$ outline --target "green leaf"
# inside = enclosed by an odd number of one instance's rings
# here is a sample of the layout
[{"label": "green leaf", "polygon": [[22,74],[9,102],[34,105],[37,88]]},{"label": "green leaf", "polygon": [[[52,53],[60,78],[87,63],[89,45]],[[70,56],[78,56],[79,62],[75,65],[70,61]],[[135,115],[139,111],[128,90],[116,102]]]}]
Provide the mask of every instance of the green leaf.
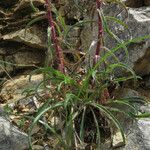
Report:
[{"label": "green leaf", "polygon": [[126,28],[128,28],[128,25],[120,20],[114,17],[110,16],[106,16],[104,17],[108,20],[116,21],[115,22]]},{"label": "green leaf", "polygon": [[102,19],[104,28],[106,32],[107,33],[112,37],[119,43],[122,44],[122,48],[124,49],[127,59],[129,59],[129,56],[127,48],[123,41],[120,39],[118,39],[120,38],[116,35],[110,30],[105,17],[102,11],[102,10],[99,9],[98,12]]},{"label": "green leaf", "polygon": [[63,102],[59,102],[53,105],[49,106],[48,105],[50,101],[53,101],[51,100],[48,101],[41,107],[39,109],[36,115],[36,116],[33,121],[29,129],[28,135],[29,145],[30,149],[32,150],[31,134],[31,132],[33,128],[35,125],[36,124],[37,124],[40,118],[48,111],[59,107],[63,106]]},{"label": "green leaf", "polygon": [[121,99],[123,100],[113,100],[108,102],[108,104],[115,104],[115,103],[120,105],[120,104],[128,107],[135,113],[133,114],[137,114],[138,110],[136,110],[136,108],[130,103],[125,99]]},{"label": "green leaf", "polygon": [[150,113],[142,113],[144,114],[136,115],[133,117],[140,118],[149,118],[150,117]]},{"label": "green leaf", "polygon": [[116,118],[106,107],[95,103],[90,103],[90,105],[98,109],[104,113],[106,117],[108,117],[116,126],[120,131],[121,134],[123,139],[123,143],[125,144],[125,136],[124,131],[118,120]]},{"label": "green leaf", "polygon": [[96,127],[97,133],[96,142],[97,140],[97,149],[100,150],[101,144],[101,134],[100,133],[98,121],[94,112],[92,108],[91,109],[94,119]]},{"label": "green leaf", "polygon": [[30,0],[30,5],[33,11],[35,12],[39,12],[39,9],[34,6],[33,1],[34,0]]},{"label": "green leaf", "polygon": [[82,142],[84,142],[84,124],[85,120],[86,108],[87,110],[86,105],[83,109],[82,117],[80,127],[80,133],[79,134]]}]

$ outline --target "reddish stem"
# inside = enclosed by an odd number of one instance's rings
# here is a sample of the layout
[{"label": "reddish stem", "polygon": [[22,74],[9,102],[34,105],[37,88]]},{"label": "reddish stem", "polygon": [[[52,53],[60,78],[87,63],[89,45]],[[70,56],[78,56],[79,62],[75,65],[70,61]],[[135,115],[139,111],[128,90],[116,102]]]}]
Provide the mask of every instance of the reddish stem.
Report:
[{"label": "reddish stem", "polygon": [[59,70],[64,73],[65,73],[64,64],[63,58],[63,54],[62,50],[59,45],[58,42],[58,40],[56,34],[54,23],[52,16],[51,9],[51,0],[45,0],[46,7],[47,9],[47,14],[49,26],[51,27],[52,36],[51,34],[52,42],[53,42],[56,53],[56,56],[58,60],[58,70]]},{"label": "reddish stem", "polygon": [[[95,54],[94,60],[94,64],[96,64],[98,56],[99,58],[100,49],[101,51],[102,42],[103,30],[102,21],[100,16],[98,13],[98,40]],[[102,6],[102,1],[100,0],[96,0],[96,9],[100,9]]]}]

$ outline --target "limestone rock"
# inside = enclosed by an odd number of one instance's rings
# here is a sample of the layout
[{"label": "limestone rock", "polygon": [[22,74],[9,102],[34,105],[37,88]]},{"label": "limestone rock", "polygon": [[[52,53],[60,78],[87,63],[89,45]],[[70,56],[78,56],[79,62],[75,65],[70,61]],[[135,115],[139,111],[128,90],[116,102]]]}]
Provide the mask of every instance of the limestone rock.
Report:
[{"label": "limestone rock", "polygon": [[28,139],[26,134],[18,130],[18,128],[13,125],[12,124],[9,119],[5,114],[2,109],[1,107],[0,109],[0,150],[23,150],[28,149],[29,145],[28,144]]},{"label": "limestone rock", "polygon": [[117,147],[124,146],[124,144],[122,136],[120,132],[118,130],[115,134],[114,136],[113,134],[113,138],[112,147],[116,148]]},{"label": "limestone rock", "polygon": [[[128,25],[128,29],[127,29],[122,26],[112,22],[109,24],[110,26],[111,31],[115,34],[122,40],[127,41],[127,40],[139,37],[147,36],[150,35],[150,27],[149,29],[150,23],[150,7],[133,8],[129,8],[128,13],[129,17],[127,19],[125,11],[123,11],[121,12],[121,9],[117,6],[113,5],[115,6],[108,7],[105,8],[105,12],[107,15],[114,16],[123,21]],[[120,60],[124,62],[136,71],[137,74],[142,76],[147,75],[150,73],[150,66],[149,68],[150,62],[149,58],[150,44],[150,39],[145,39],[145,40],[132,43],[128,46],[129,58],[129,60],[126,59],[124,50],[120,49],[116,54]],[[117,43],[113,38],[108,35],[106,37],[106,46],[111,49],[111,48],[116,46]],[[120,14],[116,14],[119,10],[121,13]]]},{"label": "limestone rock", "polygon": [[2,56],[1,60],[7,62],[3,67],[0,72],[0,75],[3,75],[5,72],[6,70],[9,74],[11,73],[17,69],[24,69],[31,68],[31,66],[43,65],[44,63],[46,48],[46,41],[45,37],[42,32],[38,29],[39,28],[35,26],[28,30],[27,31],[25,35],[25,29],[19,30],[2,36],[2,38],[0,41],[0,55]]},{"label": "limestone rock", "polygon": [[[42,23],[42,27],[38,21],[38,23],[36,22],[27,29],[25,35],[25,29],[28,23],[32,20],[40,16],[40,17],[45,15],[45,12],[41,11],[34,12],[31,6],[31,1],[29,0],[12,0],[14,1],[8,0],[1,0],[0,3],[0,56],[1,65],[0,72],[0,76],[2,77],[9,74],[9,75],[16,74],[17,71],[23,70],[27,69],[28,70],[34,67],[35,66],[40,66],[44,65],[45,53],[47,49],[47,33],[46,35],[47,24],[42,22]],[[33,0],[32,2],[36,8],[40,8],[40,10],[45,10],[44,5],[45,1],[43,0]],[[44,24],[45,26],[44,28],[43,26]],[[3,62],[5,61],[6,63]]]},{"label": "limestone rock", "polygon": [[6,41],[15,41],[21,43],[22,43],[31,47],[32,47],[40,49],[46,49],[46,41],[45,37],[41,31],[40,33],[40,29],[39,29],[35,26],[36,27],[32,27],[32,28],[25,31],[25,29],[19,30],[15,32],[7,34],[3,36],[2,37],[3,40]]},{"label": "limestone rock", "polygon": [[[150,148],[150,135],[149,137],[150,133],[150,118],[145,118],[147,119],[140,119],[136,121],[132,122],[131,121],[127,123],[124,127],[126,131],[127,139],[126,145],[123,147],[118,148],[115,150],[132,150],[130,149],[135,150],[149,150]],[[142,106],[145,111],[150,110],[150,106]]]},{"label": "limestone rock", "polygon": [[43,77],[40,73],[39,75],[33,75],[31,79],[31,81],[29,81],[29,75],[25,76],[24,75],[17,77],[12,80],[9,80],[5,82],[0,93],[0,95],[1,99],[2,99],[8,102],[8,103],[12,103],[17,101],[25,97],[25,94],[22,94],[25,89],[29,88],[31,88],[29,89],[34,88],[42,81]]},{"label": "limestone rock", "polygon": [[[126,9],[128,10],[123,9],[119,6],[114,4],[115,5],[107,5],[103,6],[104,14],[107,16],[111,16],[121,20],[122,21],[129,27],[127,28],[113,21],[107,20],[108,21],[109,29],[122,41],[128,41],[128,40],[140,37],[149,36],[150,34],[150,30],[149,25],[150,27],[150,7],[130,8]],[[144,40],[130,43],[127,47],[128,49],[129,55],[129,59],[127,59],[125,52],[125,50],[121,49],[120,49],[116,52],[116,56],[123,62],[133,69],[134,69],[137,74],[142,76],[147,75],[150,73],[150,69],[149,64],[150,66],[149,54],[150,48],[149,50],[150,44],[150,39],[146,39]],[[82,31],[81,38],[82,47],[88,47],[88,50],[87,48],[85,49],[90,51],[90,55],[93,55],[96,48],[96,45],[91,48],[89,48],[92,43],[97,41],[97,36],[98,30],[96,24],[92,23],[94,24],[90,26],[85,26]],[[105,46],[111,50],[113,48],[118,45],[118,43],[113,37],[106,33],[105,34]],[[97,14],[96,12],[92,19],[97,21]],[[113,56],[106,61],[113,62],[114,62]],[[90,18],[90,12],[86,19],[89,20]],[[117,73],[118,75],[121,74],[121,73],[120,69]],[[101,56],[103,54],[102,50],[101,52]],[[128,16],[127,18],[127,14],[128,12]]]},{"label": "limestone rock", "polygon": [[16,72],[16,70],[21,70],[23,69],[30,70],[36,66],[41,65],[44,63],[44,58],[45,58],[44,54],[41,53],[44,51],[38,50],[38,53],[36,50],[38,49],[32,49],[34,48],[27,47],[27,49],[25,49],[22,47],[24,51],[17,51],[13,53],[15,54],[12,54],[1,57],[0,58],[1,65],[0,66],[0,76],[3,76],[7,74],[11,75],[12,74]]},{"label": "limestone rock", "polygon": [[[125,117],[120,117],[120,120],[121,124],[124,129],[126,136],[126,145],[123,147],[118,148],[115,150],[146,150],[150,149],[150,118],[138,119],[133,121],[128,118],[128,119]],[[122,97],[126,98],[131,97],[136,97],[140,96],[138,92],[134,90],[130,89],[124,89],[119,95]],[[150,104],[145,104],[147,105],[142,105],[138,106],[139,112],[145,113],[149,113],[150,111]]]}]

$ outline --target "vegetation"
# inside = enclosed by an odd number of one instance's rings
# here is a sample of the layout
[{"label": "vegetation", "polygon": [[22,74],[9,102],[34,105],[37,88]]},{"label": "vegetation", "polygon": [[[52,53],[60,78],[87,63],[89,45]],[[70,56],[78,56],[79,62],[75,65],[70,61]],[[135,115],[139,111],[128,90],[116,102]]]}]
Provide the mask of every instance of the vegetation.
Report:
[{"label": "vegetation", "polygon": [[[118,0],[108,0],[104,1],[100,0],[96,0],[95,5],[95,10],[98,16],[97,22],[92,20],[80,21],[76,23],[73,27],[68,28],[65,23],[64,19],[51,2],[51,0],[45,0],[45,4],[47,13],[47,18],[49,25],[47,29],[47,44],[48,48],[47,53],[47,58],[45,62],[45,66],[34,70],[30,77],[31,78],[34,73],[42,73],[44,78],[42,82],[33,90],[28,89],[28,95],[32,91],[38,95],[44,102],[43,106],[39,107],[34,117],[30,118],[32,122],[28,132],[29,138],[30,149],[32,149],[32,131],[37,123],[38,124],[42,125],[47,134],[50,134],[57,141],[53,149],[62,149],[66,150],[77,149],[86,149],[88,145],[92,145],[94,143],[93,149],[100,149],[103,142],[113,134],[111,131],[118,128],[122,136],[123,141],[125,145],[126,140],[124,131],[118,119],[118,114],[123,114],[130,118],[134,119],[140,117],[148,117],[150,114],[144,114],[138,115],[138,111],[136,107],[136,103],[144,103],[144,100],[138,97],[124,98],[119,99],[114,96],[115,91],[119,89],[124,81],[133,80],[134,84],[140,77],[135,75],[134,71],[130,67],[123,63],[117,58],[116,54],[120,49],[124,49],[127,59],[128,57],[127,45],[131,43],[140,41],[150,37],[150,36],[142,37],[123,42],[110,30],[108,25],[107,20],[112,20],[125,27],[128,26],[116,18],[106,16],[103,14],[102,7],[103,3],[116,3],[121,4],[124,8],[124,5]],[[91,57],[88,49],[85,54],[79,55],[79,51],[71,55],[74,57],[78,56],[78,60],[74,65],[73,73],[66,67],[66,63],[64,53],[61,47],[63,44],[69,49],[71,49],[71,45],[67,40],[67,36],[72,28],[81,25],[83,26],[88,23],[90,24],[95,23],[98,29],[96,45],[94,56]],[[115,47],[108,49],[104,39],[104,32],[113,37],[118,43]],[[119,68],[119,71],[127,70],[128,75],[124,76],[116,76],[115,73]],[[37,21],[44,19],[40,17],[35,19],[28,23],[27,28]],[[44,98],[38,93],[41,89],[45,93]],[[31,5],[34,11],[38,11],[33,4],[31,0]],[[54,118],[54,123],[49,122],[49,118]],[[78,5],[78,0],[74,0],[74,3],[80,8]],[[61,121],[61,127],[58,127],[58,120]],[[19,125],[22,125],[25,120],[21,120]],[[110,58],[114,61],[109,62]]]}]

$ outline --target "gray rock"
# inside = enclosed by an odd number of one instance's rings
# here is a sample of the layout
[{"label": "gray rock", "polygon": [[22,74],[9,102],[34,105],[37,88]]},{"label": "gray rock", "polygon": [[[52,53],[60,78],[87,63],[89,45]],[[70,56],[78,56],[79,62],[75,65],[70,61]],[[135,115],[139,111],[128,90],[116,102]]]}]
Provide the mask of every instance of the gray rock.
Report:
[{"label": "gray rock", "polygon": [[[118,36],[118,38],[122,41],[128,41],[128,40],[136,38],[150,35],[150,7],[130,8],[126,10],[122,8],[117,5],[105,5],[104,8],[104,14],[107,16],[112,16],[123,21],[126,25],[127,23],[128,29],[123,26],[113,21],[108,21],[108,24],[110,29],[114,34]],[[129,59],[127,59],[124,49],[121,49],[116,52],[116,55],[120,60],[128,65],[135,70],[137,74],[144,76],[150,73],[150,66],[149,68],[150,62],[150,58],[149,60],[150,52],[150,39],[146,39],[141,41],[131,43],[127,46],[129,55]],[[95,25],[94,23],[91,30],[91,26],[85,26],[81,35],[84,38],[81,38],[82,47],[87,47],[87,45],[89,46],[92,42],[93,41],[97,41],[97,34],[98,32],[96,23]],[[105,46],[111,50],[114,47],[118,45],[117,41],[106,33],[105,34]],[[96,48],[97,47],[93,46],[91,55],[93,55]],[[112,58],[108,58],[110,62],[114,62],[113,56]],[[97,20],[97,13],[95,13],[94,20]],[[87,20],[91,18],[90,17],[88,18],[87,16]],[[127,18],[127,14],[128,12],[128,16]]]},{"label": "gray rock", "polygon": [[[126,145],[123,147],[117,148],[117,150],[132,150],[130,149],[135,150],[149,150],[150,148],[150,135],[149,137],[150,133],[150,118],[145,118],[147,119],[140,119],[136,121],[132,122],[126,121],[128,122],[124,127],[126,131],[127,138]],[[142,106],[144,110],[145,110],[149,109],[150,111],[150,106]]]},{"label": "gray rock", "polygon": [[[126,144],[124,147],[120,147],[116,149],[118,150],[149,150],[150,148],[150,118],[138,119],[133,121],[128,118],[120,116],[119,119],[124,129],[126,136]],[[138,92],[135,91],[131,89],[125,89],[121,92],[120,97],[128,98],[129,97],[135,97],[139,96]],[[139,112],[141,112],[150,113],[150,104],[148,104],[146,105],[137,106],[139,107]],[[118,140],[119,141],[122,139]]]},{"label": "gray rock", "polygon": [[[125,11],[121,11],[119,7],[118,9],[118,6],[111,6],[111,9],[110,7],[105,9],[106,14],[107,14],[111,16],[115,16],[119,19],[124,21],[128,26],[128,29],[126,29],[120,25],[114,24],[116,23],[111,23],[110,26],[111,31],[117,35],[121,40],[127,41],[127,40],[139,37],[150,35],[150,27],[150,7],[134,8],[130,8],[128,11],[128,13],[129,17],[125,19],[126,16]],[[150,66],[149,68],[150,62],[149,58],[150,54],[149,55],[150,49],[149,50],[150,45],[150,40],[148,39],[147,39],[140,42],[131,43],[128,47],[129,56],[129,60],[125,59],[125,54],[124,50],[119,50],[116,54],[119,58],[121,60],[127,64],[136,71],[137,74],[142,75],[146,75],[150,73]],[[106,46],[110,48],[114,47],[117,43],[113,38],[110,38],[110,36],[106,36]],[[117,15],[117,12],[121,12],[119,13]],[[110,41],[111,39],[111,43]]]},{"label": "gray rock", "polygon": [[0,108],[0,112],[3,112],[0,115],[0,150],[23,150],[28,149],[28,139],[26,134],[18,130],[18,128],[12,125],[12,124],[2,109],[3,108]]}]

